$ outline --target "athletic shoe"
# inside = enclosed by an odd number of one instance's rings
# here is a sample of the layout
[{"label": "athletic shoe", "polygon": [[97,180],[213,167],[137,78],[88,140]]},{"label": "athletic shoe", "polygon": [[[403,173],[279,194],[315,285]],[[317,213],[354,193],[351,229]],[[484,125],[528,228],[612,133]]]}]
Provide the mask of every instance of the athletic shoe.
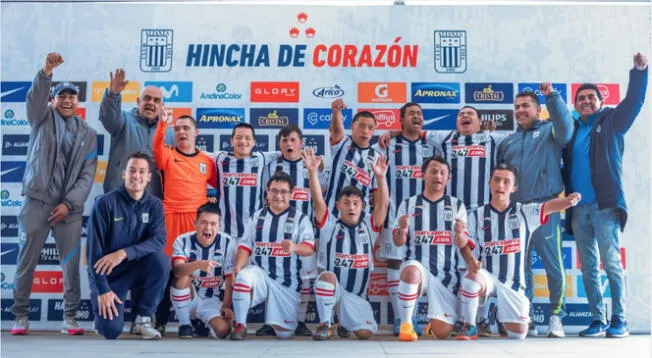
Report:
[{"label": "athletic shoe", "polygon": [[565,336],[564,328],[562,322],[561,317],[557,315],[551,315],[549,321],[549,328],[547,333],[547,337],[550,338],[564,338]]},{"label": "athletic shoe", "polygon": [[65,335],[83,335],[84,333],[84,329],[80,327],[74,318],[65,318],[61,329],[61,333]]},{"label": "athletic shoe", "polygon": [[586,329],[579,332],[579,336],[582,337],[605,337],[606,335],[606,331],[609,326],[601,321],[597,320],[594,320],[590,326]]},{"label": "athletic shoe", "polygon": [[338,324],[337,331],[338,336],[341,338],[350,338],[351,334],[352,333],[342,326]]},{"label": "athletic shoe", "polygon": [[451,337],[455,337],[458,335],[463,333],[464,331],[464,323],[460,321],[456,321],[450,334]]},{"label": "athletic shoe", "polygon": [[[532,319],[531,321],[530,319],[528,327],[527,337],[537,337],[538,335],[538,331],[535,323]],[[551,320],[552,318],[554,316],[551,316]]]},{"label": "athletic shoe", "polygon": [[456,336],[456,340],[475,340],[478,338],[478,334],[476,326],[472,325],[465,325],[464,329]]},{"label": "athletic shoe", "polygon": [[418,336],[422,336],[423,332],[420,327],[418,321],[417,316],[415,315],[413,315],[412,320],[413,327],[415,332]]},{"label": "athletic shoe", "polygon": [[255,334],[257,336],[275,336],[275,332],[273,328],[270,325],[264,324],[261,328],[256,331]]},{"label": "athletic shoe", "polygon": [[246,326],[245,326],[241,323],[236,323],[233,330],[230,335],[230,340],[243,340],[247,334],[246,330]]},{"label": "athletic shoe", "polygon": [[134,329],[135,333],[141,335],[143,340],[157,340],[161,339],[161,333],[157,330],[153,328],[151,322],[152,322],[151,317],[136,316],[135,325]]},{"label": "athletic shoe", "polygon": [[399,341],[414,341],[418,340],[418,337],[413,328],[412,323],[408,322],[404,323],[401,323],[398,337]]},{"label": "athletic shoe", "polygon": [[17,317],[15,321],[14,325],[12,329],[10,329],[10,333],[13,335],[28,335],[29,326],[29,322],[27,317]]},{"label": "athletic shoe", "polygon": [[502,323],[496,318],[496,322],[499,335],[504,338],[508,337],[508,334]]},{"label": "athletic shoe", "polygon": [[[166,326],[167,325],[158,323],[155,325],[155,329],[159,332],[161,336],[164,336],[166,331]],[[131,326],[133,327],[135,324]]]},{"label": "athletic shoe", "polygon": [[610,338],[623,338],[629,336],[628,328],[628,324],[625,320],[621,320],[617,316],[613,316],[609,326],[606,331],[606,336]]},{"label": "athletic shoe", "polygon": [[401,323],[400,318],[395,318],[393,329],[393,335],[398,337],[400,329],[400,327]]},{"label": "athletic shoe", "polygon": [[313,335],[312,331],[308,328],[304,322],[299,322],[295,330],[294,335],[296,336],[300,336],[309,337]]},{"label": "athletic shoe", "polygon": [[318,326],[315,333],[313,334],[312,335],[312,339],[316,341],[321,341],[331,339],[329,338],[333,336],[333,331],[332,327],[327,325],[327,324],[322,322]]},{"label": "athletic shoe", "polygon": [[491,337],[492,335],[490,326],[488,321],[485,317],[484,319],[477,323],[478,333],[478,335],[482,337]]},{"label": "athletic shoe", "polygon": [[192,339],[193,337],[193,329],[191,325],[180,325],[178,329],[178,337],[181,339]]}]

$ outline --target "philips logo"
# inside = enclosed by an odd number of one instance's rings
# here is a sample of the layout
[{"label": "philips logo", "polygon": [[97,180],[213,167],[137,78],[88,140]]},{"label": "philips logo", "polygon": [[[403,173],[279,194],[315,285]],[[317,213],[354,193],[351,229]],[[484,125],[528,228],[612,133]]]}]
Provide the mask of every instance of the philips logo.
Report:
[{"label": "philips logo", "polygon": [[193,102],[193,89],[192,82],[188,81],[172,82],[153,82],[145,82],[144,85],[147,86],[153,86],[159,88],[161,91],[163,96],[164,102]]},{"label": "philips logo", "polygon": [[334,85],[333,87],[320,87],[313,90],[312,92],[315,97],[322,98],[327,98],[329,99],[342,97],[345,93],[338,85]]}]

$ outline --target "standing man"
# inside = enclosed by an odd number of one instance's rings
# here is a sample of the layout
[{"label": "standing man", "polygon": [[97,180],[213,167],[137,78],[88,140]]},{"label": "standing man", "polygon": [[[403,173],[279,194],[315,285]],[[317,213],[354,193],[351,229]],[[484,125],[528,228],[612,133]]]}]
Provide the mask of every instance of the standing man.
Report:
[{"label": "standing man", "polygon": [[[197,209],[208,201],[208,195],[207,185],[216,186],[217,178],[214,163],[207,154],[197,149],[195,145],[198,132],[195,119],[190,116],[182,115],[174,122],[174,132],[176,147],[165,147],[164,142],[165,133],[168,126],[165,120],[158,121],[157,130],[153,139],[153,149],[156,166],[163,174],[163,190],[164,196],[163,203],[165,211],[165,223],[167,235],[164,251],[171,258],[173,245],[178,236],[194,230]],[[156,328],[163,334],[169,317],[170,304],[169,297],[169,288],[175,275],[170,273],[164,297],[157,311],[157,317]]]},{"label": "standing man", "polygon": [[[629,335],[625,314],[625,282],[620,251],[620,232],[624,229],[627,218],[627,207],[622,186],[622,157],[624,149],[624,137],[642,108],[644,102],[648,78],[648,59],[638,52],[634,57],[634,68],[630,70],[630,77],[626,96],[616,108],[603,108],[602,95],[595,84],[582,84],[575,94],[575,110],[578,115],[574,122],[575,130],[564,154],[564,166],[562,174],[564,179],[566,192],[579,192],[582,197],[579,205],[570,210],[566,219],[567,231],[575,236],[588,301],[594,320],[590,326],[578,334],[583,337],[625,337]],[[610,325],[607,327],[599,274],[598,251],[609,280],[613,307]]]},{"label": "standing man", "polygon": [[[380,249],[380,256],[387,259],[387,285],[395,318],[394,325],[394,335],[398,337],[400,325],[398,299],[397,295],[400,278],[400,268],[402,257],[393,242],[390,228],[395,220],[395,214],[400,203],[405,199],[423,192],[423,185],[421,165],[425,159],[432,156],[438,152],[431,144],[427,143],[422,133],[424,120],[421,105],[414,103],[407,103],[400,108],[401,131],[390,139],[384,149],[377,144],[377,150],[389,159],[389,169],[387,173],[387,181],[391,198],[389,210],[381,236]],[[412,324],[417,334],[422,335],[414,315]]]},{"label": "standing man", "polygon": [[88,274],[95,321],[99,334],[108,339],[115,339],[122,333],[124,322],[124,302],[128,289],[138,289],[143,295],[132,309],[137,314],[134,326],[134,333],[139,334],[146,340],[158,340],[162,335],[152,327],[151,317],[162,297],[170,270],[170,260],[162,251],[165,241],[165,229],[163,209],[160,199],[147,192],[146,188],[151,179],[152,165],[148,155],[137,152],[129,156],[123,176],[124,186],[97,198],[90,216],[88,232]]},{"label": "standing man", "polygon": [[330,134],[330,154],[332,159],[328,189],[325,200],[333,215],[337,217],[338,211],[335,205],[339,191],[345,186],[352,185],[360,189],[364,193],[365,207],[365,214],[369,215],[372,210],[371,205],[376,185],[371,165],[377,161],[381,153],[370,145],[377,124],[374,115],[367,111],[356,113],[351,122],[351,135],[346,137],[341,110],[347,108],[342,99],[337,99],[331,103],[332,112],[329,130]]},{"label": "standing man", "polygon": [[[124,69],[119,68],[115,70],[115,75],[111,71],[109,88],[105,90],[100,106],[99,119],[105,129],[111,136],[108,165],[104,185],[104,193],[118,188],[122,183],[122,173],[126,164],[126,157],[135,152],[142,152],[152,156],[152,142],[158,121],[163,113],[163,97],[160,89],[153,86],[144,87],[137,99],[137,106],[128,111],[121,111],[121,93],[129,82],[125,77]],[[146,190],[163,200],[163,194],[161,180],[158,170],[153,167],[151,183]],[[166,144],[174,145],[173,130],[168,128],[165,135]]]},{"label": "standing man", "polygon": [[246,335],[246,320],[249,309],[266,301],[265,323],[273,327],[276,336],[280,338],[291,338],[297,326],[296,318],[300,300],[299,295],[302,263],[299,258],[314,255],[314,228],[307,215],[289,205],[293,187],[290,176],[280,171],[271,177],[267,185],[269,206],[256,211],[248,222],[245,233],[240,241],[233,270],[233,307],[236,321],[230,340],[242,340]]},{"label": "standing man", "polygon": [[[532,92],[522,92],[516,95],[514,107],[518,127],[517,132],[501,143],[498,149],[498,163],[506,163],[516,168],[519,174],[512,200],[523,204],[543,203],[556,197],[563,191],[563,184],[560,167],[562,151],[572,134],[572,117],[559,93],[553,90],[551,83],[544,82],[540,86],[540,91],[546,98],[546,106],[550,114],[550,121],[539,120],[541,109],[538,96]],[[565,315],[564,306],[566,286],[562,255],[561,214],[555,211],[550,214],[546,223],[540,226],[532,235],[525,256],[531,258],[534,248],[542,259],[546,273],[550,297],[550,316],[547,337],[565,337],[562,319]],[[526,259],[526,295],[531,303],[533,296],[533,288],[532,259]],[[538,335],[533,319],[529,324],[528,336]]]},{"label": "standing man", "polygon": [[61,330],[62,334],[80,335],[85,331],[78,326],[75,318],[81,294],[80,289],[79,265],[83,208],[91,188],[97,164],[97,133],[77,113],[79,88],[73,84],[64,81],[51,89],[53,69],[64,63],[64,59],[59,53],[48,53],[42,70],[38,72],[26,99],[27,117],[31,130],[22,193],[26,198],[18,218],[20,251],[17,264],[15,280],[13,314],[17,317],[11,333],[15,335],[28,335],[29,324],[28,320],[29,304],[34,271],[49,233],[53,233],[64,274],[64,322]]}]

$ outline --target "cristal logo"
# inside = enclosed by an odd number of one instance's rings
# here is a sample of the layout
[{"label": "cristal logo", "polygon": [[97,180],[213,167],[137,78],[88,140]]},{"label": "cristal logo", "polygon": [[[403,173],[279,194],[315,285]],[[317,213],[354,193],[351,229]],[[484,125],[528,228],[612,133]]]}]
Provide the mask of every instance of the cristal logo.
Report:
[{"label": "cristal logo", "polygon": [[375,88],[374,92],[377,97],[382,98],[386,98],[388,95],[388,84],[384,83],[382,84],[378,84]]},{"label": "cristal logo", "polygon": [[336,85],[332,87],[321,87],[314,89],[312,93],[315,97],[324,98],[336,98],[341,97],[344,95],[344,91],[337,85]]},{"label": "cristal logo", "polygon": [[607,86],[599,84],[597,86],[604,101],[609,98],[610,93],[609,90],[608,86]]}]

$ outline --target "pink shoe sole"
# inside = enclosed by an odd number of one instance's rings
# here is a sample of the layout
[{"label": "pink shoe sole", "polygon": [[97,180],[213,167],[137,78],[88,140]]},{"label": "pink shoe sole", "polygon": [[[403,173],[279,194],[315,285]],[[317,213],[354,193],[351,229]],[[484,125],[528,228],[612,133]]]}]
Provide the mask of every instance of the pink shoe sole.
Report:
[{"label": "pink shoe sole", "polygon": [[82,328],[78,328],[74,329],[67,329],[67,332],[62,332],[63,334],[72,335],[83,335],[84,333],[84,329]]},{"label": "pink shoe sole", "polygon": [[25,329],[12,329],[14,328],[10,329],[10,333],[13,335],[28,335],[28,331]]}]

